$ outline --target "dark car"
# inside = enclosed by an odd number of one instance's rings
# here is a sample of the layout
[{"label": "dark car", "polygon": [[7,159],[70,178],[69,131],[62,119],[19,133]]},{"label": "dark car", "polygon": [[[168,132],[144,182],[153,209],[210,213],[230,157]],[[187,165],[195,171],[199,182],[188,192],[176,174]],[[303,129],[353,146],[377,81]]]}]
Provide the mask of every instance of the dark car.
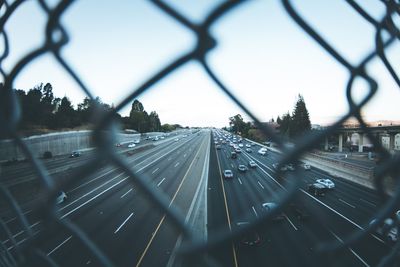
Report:
[{"label": "dark car", "polygon": [[74,151],[70,154],[70,158],[73,158],[78,157],[82,154],[78,151]]},{"label": "dark car", "polygon": [[[240,244],[242,245],[249,246],[253,246],[257,245],[261,243],[261,239],[259,233],[254,230],[250,230],[250,231],[244,234],[240,237]],[[237,222],[236,224],[238,228],[242,227],[246,227],[244,226],[251,224],[248,222]]]},{"label": "dark car", "polygon": [[327,188],[323,185],[319,183],[308,184],[308,192],[316,196],[324,196],[327,190]]},{"label": "dark car", "polygon": [[231,157],[232,159],[236,159],[237,157],[237,153],[235,152],[231,152]]},{"label": "dark car", "polygon": [[[263,210],[268,213],[273,211],[274,210],[278,208],[278,205],[274,202],[267,202],[262,204]],[[281,211],[272,218],[272,221],[277,222],[277,221],[281,221],[285,219],[285,214]]]},{"label": "dark car", "polygon": [[301,205],[299,205],[292,203],[289,207],[296,218],[300,220],[307,220],[310,216],[305,207]]}]

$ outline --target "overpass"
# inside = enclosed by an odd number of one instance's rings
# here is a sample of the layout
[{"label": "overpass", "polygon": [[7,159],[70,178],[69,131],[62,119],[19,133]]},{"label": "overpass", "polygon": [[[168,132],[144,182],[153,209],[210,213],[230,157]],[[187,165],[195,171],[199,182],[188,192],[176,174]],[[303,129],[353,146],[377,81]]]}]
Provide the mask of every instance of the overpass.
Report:
[{"label": "overpass", "polygon": [[[400,133],[400,125],[391,125],[389,126],[384,126],[368,127],[368,128],[374,136],[378,138],[382,145],[387,147],[389,151],[399,150],[400,144],[400,140],[398,144],[395,143],[396,135]],[[343,137],[346,133],[346,135],[350,135],[355,133],[359,134],[358,152],[363,152],[363,148],[365,144],[364,142],[365,140],[366,134],[365,130],[360,127],[352,127],[348,128],[344,127],[336,130],[335,133],[338,134],[338,151],[341,152],[343,151]],[[384,136],[389,138],[388,144],[383,144],[382,139]],[[328,150],[328,135],[325,139],[325,150]]]}]

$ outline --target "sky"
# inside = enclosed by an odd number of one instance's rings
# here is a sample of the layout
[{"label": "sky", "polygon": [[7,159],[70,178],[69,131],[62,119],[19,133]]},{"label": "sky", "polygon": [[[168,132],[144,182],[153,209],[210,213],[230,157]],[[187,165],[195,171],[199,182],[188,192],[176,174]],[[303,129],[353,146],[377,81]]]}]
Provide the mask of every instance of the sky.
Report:
[{"label": "sky", "polygon": [[[292,111],[298,95],[303,95],[313,124],[331,124],[348,111],[345,90],[349,76],[348,71],[317,44],[287,15],[280,1],[264,0],[246,2],[223,17],[210,29],[218,45],[206,56],[209,65],[223,83],[263,122]],[[99,96],[103,102],[116,105],[155,74],[180,56],[191,50],[196,43],[195,35],[148,1],[136,0],[107,1],[103,0],[74,1],[60,19],[71,38],[61,54],[95,96]],[[148,112],[155,110],[163,123],[176,123],[186,126],[227,126],[230,117],[239,113],[248,119],[244,112],[229,99],[206,74],[202,66],[195,61],[191,61],[166,77],[138,98]],[[293,2],[300,13],[333,47],[351,63],[357,64],[374,48],[375,29],[343,1],[298,0]],[[1,64],[8,73],[22,57],[43,43],[47,18],[36,1],[25,1],[5,25],[10,45],[10,54]],[[13,84],[14,88],[28,90],[41,83],[51,82],[55,96],[68,96],[76,107],[86,95],[49,52],[40,57],[24,68]],[[367,68],[368,73],[378,81],[379,89],[376,96],[362,111],[367,120],[400,120],[398,107],[400,91],[380,60],[376,58]],[[208,13],[222,1],[215,0],[172,0],[164,1],[196,23],[202,22]],[[374,18],[379,19],[385,11],[382,4],[375,0],[358,1]],[[396,43],[386,51],[394,68],[400,72],[400,44]],[[366,87],[361,79],[356,82],[353,96],[359,100],[365,95]],[[130,105],[119,112],[124,115],[129,115]],[[53,8],[59,1],[47,0]],[[0,46],[1,52],[4,46],[1,40]]]}]

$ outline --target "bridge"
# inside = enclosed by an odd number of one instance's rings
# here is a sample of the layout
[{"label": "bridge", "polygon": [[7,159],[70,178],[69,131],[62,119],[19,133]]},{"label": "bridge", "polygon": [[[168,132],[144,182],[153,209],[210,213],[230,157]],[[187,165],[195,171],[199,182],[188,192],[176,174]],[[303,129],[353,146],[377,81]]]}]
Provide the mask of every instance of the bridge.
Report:
[{"label": "bridge", "polygon": [[[400,125],[391,125],[389,126],[384,126],[368,127],[371,133],[381,142],[382,146],[386,148],[390,151],[396,151],[400,150]],[[348,128],[344,127],[336,130],[335,133],[338,134],[338,151],[341,152],[343,151],[343,139],[344,135],[348,136],[357,133],[359,136],[358,148],[358,152],[363,152],[363,148],[365,144],[366,134],[365,130],[360,127],[354,127]],[[328,150],[329,147],[328,142],[328,135],[325,139],[325,150]],[[389,137],[387,142],[387,138],[383,139],[383,137]]]}]

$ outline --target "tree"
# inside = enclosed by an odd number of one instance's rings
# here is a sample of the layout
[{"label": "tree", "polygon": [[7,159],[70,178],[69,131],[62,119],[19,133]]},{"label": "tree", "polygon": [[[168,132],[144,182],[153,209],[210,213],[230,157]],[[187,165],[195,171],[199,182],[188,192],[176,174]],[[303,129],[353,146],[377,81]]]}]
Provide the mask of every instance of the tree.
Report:
[{"label": "tree", "polygon": [[65,95],[61,100],[60,106],[58,108],[57,112],[55,113],[56,127],[63,128],[68,128],[75,127],[79,122],[76,116],[76,112],[73,107],[71,102]]},{"label": "tree", "polygon": [[287,138],[291,136],[291,123],[292,119],[289,113],[289,111],[282,116],[282,118],[281,120],[279,116],[277,120],[277,121],[279,125],[279,130],[281,135],[287,137]]},{"label": "tree", "polygon": [[291,137],[296,137],[303,134],[305,132],[311,130],[311,123],[309,118],[309,114],[307,110],[305,102],[303,97],[299,93],[298,98],[293,111],[292,116],[291,132],[290,133]]},{"label": "tree", "polygon": [[157,112],[153,111],[149,114],[149,119],[148,117],[149,123],[149,131],[154,132],[160,131],[161,127],[161,123],[158,115]]},{"label": "tree", "polygon": [[232,131],[237,134],[241,134],[246,133],[247,135],[247,126],[242,117],[240,114],[238,114],[229,118],[230,122],[229,123],[230,126]]}]

